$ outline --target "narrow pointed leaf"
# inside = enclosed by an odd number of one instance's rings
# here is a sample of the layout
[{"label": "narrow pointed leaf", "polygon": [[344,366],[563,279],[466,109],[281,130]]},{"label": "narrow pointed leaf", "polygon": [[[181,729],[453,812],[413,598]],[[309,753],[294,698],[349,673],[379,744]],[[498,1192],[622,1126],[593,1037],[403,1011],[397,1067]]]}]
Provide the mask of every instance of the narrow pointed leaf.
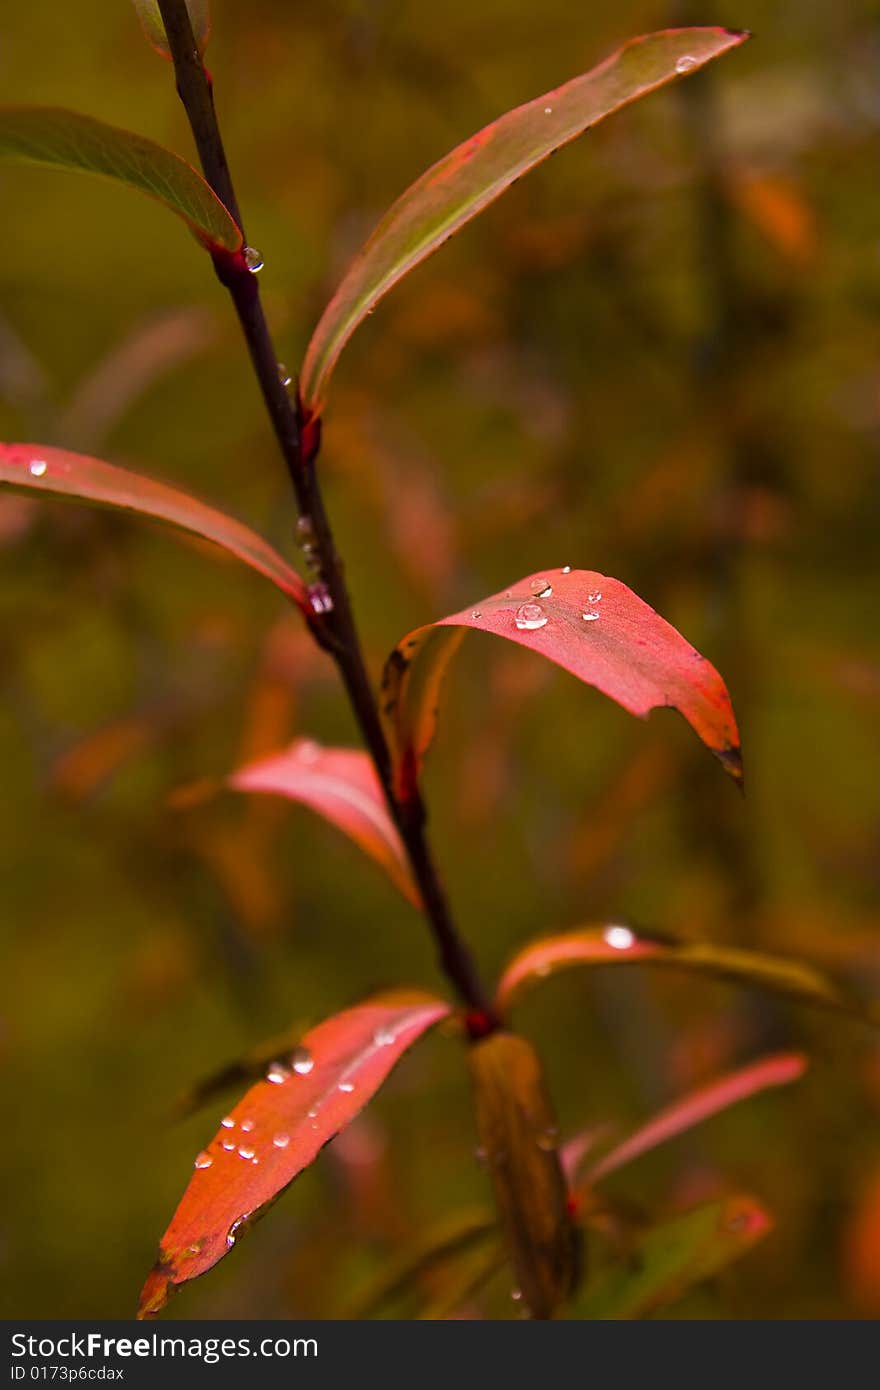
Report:
[{"label": "narrow pointed leaf", "polygon": [[670,1104],[608,1152],[585,1173],[584,1182],[589,1186],[653,1149],[726,1109],[765,1090],[789,1084],[802,1076],[809,1065],[802,1053],[782,1053],[763,1058],[711,1082]]},{"label": "narrow pointed leaf", "polygon": [[242,236],[236,222],[200,174],[183,159],[145,137],[66,109],[33,107],[0,107],[0,161],[43,165],[51,168],[84,172],[118,181],[144,192],[183,218],[197,238],[210,249],[234,253],[242,248]]},{"label": "narrow pointed leaf", "polygon": [[318,414],[323,409],[330,379],[340,353],[353,332],[392,286],[512,185],[524,173],[613,112],[703,65],[742,43],[748,35],[719,28],[692,28],[664,31],[633,40],[593,70],[501,116],[434,164],[395,201],[355,259],[316,327],[307,351],[300,381],[301,398],[307,413]]},{"label": "narrow pointed leaf", "polygon": [[470,1047],[468,1054],[476,1102],[477,1126],[511,1260],[524,1303],[534,1317],[547,1318],[572,1289],[577,1274],[578,1252],[576,1234],[567,1209],[566,1184],[555,1142],[556,1128],[537,1055],[527,1040],[507,1032],[498,1032]]},{"label": "narrow pointed leaf", "polygon": [[676,707],[734,778],[741,781],[742,769],[738,732],[728,693],[718,671],[654,610],[621,582],[592,571],[553,569],[540,572],[437,623],[413,631],[399,643],[386,665],[382,691],[382,712],[394,760],[397,791],[405,800],[410,796],[422,760],[435,732],[439,687],[465,629],[469,628],[505,637],[544,656],[610,697],[631,713],[644,718],[656,706]]},{"label": "narrow pointed leaf", "polygon": [[20,443],[0,443],[0,491],[4,486],[30,494],[42,494],[52,498],[85,502],[136,513],[164,522],[216,544],[270,580],[310,618],[312,612],[305,585],[297,573],[263,538],[240,522],[175,489],[150,478],[84,455],[43,445]]},{"label": "narrow pointed leaf", "polygon": [[[133,4],[148,42],[161,56],[171,59],[171,54],[159,5],[156,0],[133,0]],[[185,0],[198,50],[200,55],[204,53],[210,36],[211,20],[209,0]]]},{"label": "narrow pointed leaf", "polygon": [[298,739],[282,752],[265,758],[238,770],[226,779],[226,785],[237,791],[275,794],[308,806],[336,826],[382,866],[400,892],[418,909],[421,905],[421,899],[399,834],[391,818],[373,762],[366,752],[356,749],[324,747],[308,739]]},{"label": "narrow pointed leaf", "polygon": [[746,1253],[771,1230],[772,1220],[764,1208],[750,1196],[734,1196],[698,1207],[680,1217],[657,1226],[641,1239],[631,1261],[599,1274],[578,1299],[571,1313],[574,1317],[591,1320],[622,1320],[643,1318],[676,1301],[692,1287],[712,1277]]},{"label": "narrow pointed leaf", "polygon": [[405,1051],[423,1034],[451,1012],[449,1004],[421,993],[404,991],[375,998],[328,1019],[306,1034],[285,1067],[273,1067],[227,1116],[204,1151],[198,1155],[193,1175],[161,1243],[158,1259],[142,1290],[139,1317],[158,1313],[176,1287],[205,1273],[231,1250],[239,1236],[317,1156],[323,1146],[350,1123],[372,1097]]},{"label": "narrow pointed leaf", "polygon": [[675,968],[786,996],[805,1004],[855,1016],[872,1025],[880,1026],[880,1009],[872,1003],[864,1003],[840,983],[810,963],[784,957],[635,931],[618,923],[604,926],[591,926],[534,941],[515,956],[504,971],[497,989],[497,1006],[504,1010],[530,989],[560,971],[572,968],[645,964]]}]

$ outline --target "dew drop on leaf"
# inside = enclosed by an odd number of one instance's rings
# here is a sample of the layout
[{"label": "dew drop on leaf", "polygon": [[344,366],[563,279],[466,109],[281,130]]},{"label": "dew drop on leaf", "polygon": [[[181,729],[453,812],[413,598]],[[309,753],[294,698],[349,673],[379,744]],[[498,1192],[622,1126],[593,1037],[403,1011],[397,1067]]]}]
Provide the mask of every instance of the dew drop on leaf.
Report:
[{"label": "dew drop on leaf", "polygon": [[338,1088],[339,1091],[345,1093],[350,1093],[354,1091],[354,1083],[344,1081],[339,1083]]},{"label": "dew drop on leaf", "polygon": [[210,1155],[203,1151],[198,1154],[195,1160],[194,1165],[196,1169],[206,1169],[212,1166],[213,1160]]},{"label": "dew drop on leaf", "polygon": [[238,1151],[239,1155],[242,1159],[249,1160],[254,1157],[254,1149],[248,1146],[241,1146]]},{"label": "dew drop on leaf", "polygon": [[254,247],[246,246],[243,251],[243,255],[245,263],[249,271],[254,274],[258,273],[264,267],[264,261],[261,253]]},{"label": "dew drop on leaf", "polygon": [[251,1119],[247,1119],[241,1122],[241,1130],[245,1133],[249,1133],[253,1131],[255,1122]]},{"label": "dew drop on leaf", "polygon": [[374,1032],[373,1041],[375,1046],[380,1047],[393,1045],[396,1040],[396,1034],[393,1029],[385,1027],[380,1027]]},{"label": "dew drop on leaf", "polygon": [[530,602],[520,605],[515,615],[515,626],[521,630],[536,630],[544,627],[549,622],[542,604]]},{"label": "dew drop on leaf", "polygon": [[562,567],[561,574],[567,574],[571,573],[571,569],[572,569],[571,565],[567,565]]},{"label": "dew drop on leaf", "polygon": [[268,1069],[266,1075],[266,1080],[271,1083],[276,1084],[281,1084],[288,1079],[289,1071],[278,1063],[273,1063]]},{"label": "dew drop on leaf", "polygon": [[285,1133],[279,1133],[274,1136],[273,1141],[274,1146],[279,1149],[283,1149],[287,1147],[290,1141],[289,1135]]},{"label": "dew drop on leaf", "polygon": [[33,459],[29,466],[29,472],[32,477],[38,478],[43,477],[47,473],[48,465],[46,461],[42,459]]},{"label": "dew drop on leaf", "polygon": [[291,1055],[291,1064],[293,1071],[299,1075],[306,1075],[310,1073],[314,1066],[314,1060],[310,1052],[305,1047],[297,1047]]},{"label": "dew drop on leaf", "polygon": [[611,925],[604,930],[603,939],[608,946],[616,950],[626,950],[631,948],[636,942],[635,934],[628,927],[621,925]]},{"label": "dew drop on leaf", "polygon": [[530,592],[538,598],[548,597],[552,595],[552,587],[546,579],[542,578],[538,578],[530,582]]},{"label": "dew drop on leaf", "polygon": [[692,70],[697,64],[697,59],[689,55],[684,55],[677,60],[675,66],[676,72],[680,74],[686,73]]},{"label": "dew drop on leaf", "polygon": [[221,1121],[221,1125],[225,1128],[230,1129],[235,1127],[235,1120],[229,1116],[225,1116]]}]

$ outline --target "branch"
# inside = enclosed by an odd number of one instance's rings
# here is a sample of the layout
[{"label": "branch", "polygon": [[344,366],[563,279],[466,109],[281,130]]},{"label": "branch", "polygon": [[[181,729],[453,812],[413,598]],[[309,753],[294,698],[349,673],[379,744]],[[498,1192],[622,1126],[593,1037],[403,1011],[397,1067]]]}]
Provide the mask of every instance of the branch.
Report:
[{"label": "branch", "polygon": [[[298,531],[307,543],[307,555],[317,577],[311,591],[314,612],[309,625],[316,640],[335,660],[422,893],[425,910],[437,947],[441,966],[467,1008],[477,1016],[473,1022],[473,1034],[489,1032],[496,1025],[493,1012],[469,950],[455,927],[425,834],[423,808],[407,809],[396,800],[392,785],[389,753],[359,640],[340,556],[337,552],[314,466],[320,445],[320,427],[302,422],[282,378],[256,281],[243,252],[233,256],[220,252],[213,256],[216,273],[232,297],[270,420],[294,489],[299,517]],[[178,93],[186,111],[206,180],[243,228],[214,106],[212,84],[199,54],[185,0],[158,0],[174,65]]]}]

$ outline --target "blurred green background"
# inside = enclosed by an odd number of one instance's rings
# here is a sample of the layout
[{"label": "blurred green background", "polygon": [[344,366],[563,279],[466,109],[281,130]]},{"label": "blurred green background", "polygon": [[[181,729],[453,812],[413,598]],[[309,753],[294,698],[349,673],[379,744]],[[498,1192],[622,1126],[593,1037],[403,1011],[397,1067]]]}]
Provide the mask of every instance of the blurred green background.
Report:
[{"label": "blurred green background", "polygon": [[[880,396],[879,9],[867,0],[716,0],[716,4],[486,0],[428,8],[411,0],[215,0],[209,64],[249,238],[265,255],[261,284],[281,355],[292,369],[345,263],[388,203],[427,165],[494,116],[591,66],[629,36],[684,21],[752,28],[757,37],[702,76],[634,106],[541,167],[392,294],[344,354],[326,418],[322,474],[373,669],[403,633],[543,567],[568,563],[620,577],[679,627],[725,674],[742,725],[748,793],[742,800],[680,719],[659,712],[644,725],[547,663],[479,636],[468,639],[449,684],[427,778],[436,848],[459,919],[489,974],[532,935],[610,916],[706,939],[803,955],[877,998],[880,654],[877,649]],[[174,788],[280,746],[296,733],[354,743],[353,722],[332,674],[271,588],[211,551],[117,515],[0,497],[0,913],[3,935],[2,1063],[6,1093],[0,1276],[5,1317],[129,1317],[163,1230],[224,1102],[176,1126],[168,1118],[180,1090],[268,1036],[400,981],[442,988],[426,930],[367,858],[308,811],[242,797],[183,812],[167,806]],[[880,1048],[862,1026],[718,985],[637,970],[552,981],[516,1017],[543,1051],[564,1132],[607,1119],[626,1127],[702,1080],[773,1047],[804,1047],[814,1062],[805,1081],[724,1115],[622,1174],[613,1189],[658,1217],[714,1191],[748,1189],[770,1204],[777,1228],[744,1262],[673,1310],[673,1317],[830,1318],[880,1314]],[[101,181],[22,168],[0,175],[0,437],[66,445],[176,482],[242,517],[293,555],[290,496],[227,303],[198,244],[159,206]],[[424,1219],[485,1198],[460,1048],[434,1035],[406,1059],[363,1120],[297,1183],[234,1256],[175,1299],[173,1317],[328,1316]],[[146,47],[133,11],[123,0],[7,7],[0,28],[3,101],[66,105],[140,131],[193,158],[169,68]]]}]

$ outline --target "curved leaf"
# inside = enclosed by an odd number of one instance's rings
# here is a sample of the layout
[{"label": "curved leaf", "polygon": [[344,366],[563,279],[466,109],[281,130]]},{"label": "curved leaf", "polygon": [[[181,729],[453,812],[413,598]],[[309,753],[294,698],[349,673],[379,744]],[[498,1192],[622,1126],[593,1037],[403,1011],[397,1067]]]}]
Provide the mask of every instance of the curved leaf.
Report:
[{"label": "curved leaf", "polygon": [[400,892],[417,908],[421,908],[421,898],[399,834],[391,818],[372,759],[364,750],[324,747],[308,739],[297,739],[283,752],[269,756],[238,770],[225,779],[226,785],[237,791],[270,793],[307,805],[339,828],[382,866]]},{"label": "curved leaf", "polygon": [[0,107],[0,161],[36,164],[67,170],[76,170],[116,180],[141,190],[182,217],[197,238],[209,249],[235,253],[242,249],[242,234],[236,222],[200,174],[183,159],[145,137],[66,109],[34,107]]},{"label": "curved leaf", "polygon": [[768,1056],[712,1081],[670,1104],[608,1152],[587,1170],[583,1181],[588,1187],[647,1152],[733,1105],[767,1089],[789,1084],[802,1076],[809,1065],[804,1054],[791,1052]]},{"label": "curved leaf", "polygon": [[688,73],[744,42],[747,34],[719,28],[694,28],[663,31],[633,40],[593,70],[503,115],[438,161],[401,195],[382,219],[354,261],[318,323],[305,356],[299,391],[306,413],[317,416],[323,408],[330,378],[340,353],[353,332],[392,286],[506,190],[516,179],[614,111]]},{"label": "curved leaf", "polygon": [[288,1067],[274,1066],[226,1117],[206,1149],[196,1157],[193,1175],[161,1243],[158,1259],[142,1290],[138,1317],[156,1315],[176,1287],[205,1273],[231,1250],[242,1233],[316,1157],[323,1146],[350,1123],[372,1097],[405,1051],[428,1029],[450,1014],[450,1005],[421,992],[401,992],[378,997],[328,1019],[307,1033],[290,1057]]},{"label": "curved leaf", "polygon": [[164,522],[218,545],[270,580],[310,618],[312,613],[306,587],[297,572],[260,536],[240,522],[168,485],[90,457],[43,445],[20,443],[0,443],[0,486],[56,498],[82,501],[140,514]]},{"label": "curved leaf", "polygon": [[656,1226],[639,1241],[631,1260],[602,1273],[588,1286],[571,1311],[574,1317],[591,1320],[622,1320],[643,1318],[678,1299],[693,1286],[712,1277],[753,1247],[773,1226],[768,1212],[753,1197],[737,1195],[698,1207],[684,1215]]},{"label": "curved leaf", "polygon": [[496,1219],[489,1210],[475,1208],[458,1212],[451,1216],[445,1216],[433,1223],[406,1248],[391,1255],[381,1269],[362,1284],[346,1302],[343,1315],[346,1320],[373,1317],[384,1307],[418,1290],[420,1277],[484,1242],[497,1231]]},{"label": "curved leaf", "polygon": [[620,923],[582,928],[532,942],[511,960],[499,981],[496,1002],[499,1008],[506,1008],[537,983],[562,970],[584,966],[648,964],[676,968],[791,997],[797,1001],[838,1012],[850,1014],[876,1026],[880,1025],[880,1011],[873,1005],[863,1003],[831,977],[807,962],[706,943],[694,942],[634,930]]},{"label": "curved leaf", "polygon": [[578,1255],[577,1237],[568,1212],[565,1179],[556,1146],[556,1129],[537,1053],[525,1039],[501,1030],[470,1047],[468,1057],[474,1087],[478,1132],[495,1194],[501,1224],[526,1309],[536,1318],[547,1318],[572,1289],[577,1275]]},{"label": "curved leaf", "polygon": [[[159,5],[156,0],[132,0],[146,38],[151,45],[161,56],[170,59],[171,55]],[[209,0],[185,0],[199,54],[203,55],[209,40],[211,29],[211,20]]]},{"label": "curved leaf", "polygon": [[665,620],[621,582],[598,573],[567,568],[539,572],[465,610],[408,634],[398,645],[386,664],[382,692],[382,712],[395,766],[396,791],[404,800],[412,796],[421,761],[434,736],[439,686],[466,627],[503,636],[541,654],[604,693],[634,715],[644,717],[656,706],[676,707],[736,780],[741,780],[742,767],[738,732],[728,693],[719,673]]}]

